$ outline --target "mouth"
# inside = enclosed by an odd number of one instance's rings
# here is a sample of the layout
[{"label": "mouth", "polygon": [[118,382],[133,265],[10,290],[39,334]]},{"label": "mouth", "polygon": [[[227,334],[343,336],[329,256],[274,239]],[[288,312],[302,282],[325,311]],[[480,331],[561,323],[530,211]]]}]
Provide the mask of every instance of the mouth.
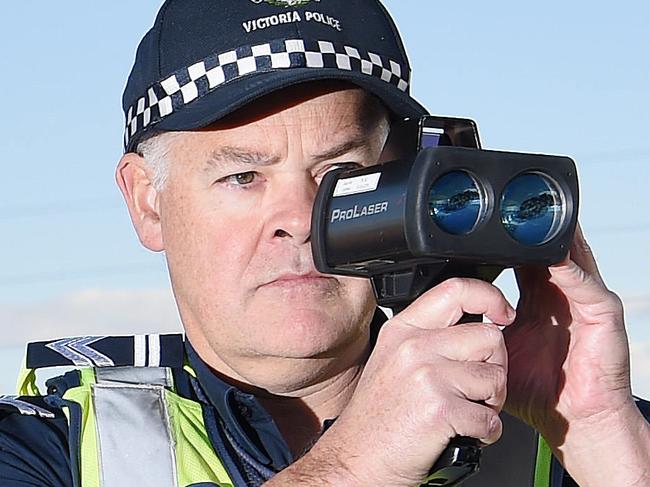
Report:
[{"label": "mouth", "polygon": [[336,284],[337,280],[333,277],[318,273],[318,272],[313,271],[306,273],[283,273],[259,287],[299,288],[302,287],[314,287],[318,288],[323,287],[330,287]]}]

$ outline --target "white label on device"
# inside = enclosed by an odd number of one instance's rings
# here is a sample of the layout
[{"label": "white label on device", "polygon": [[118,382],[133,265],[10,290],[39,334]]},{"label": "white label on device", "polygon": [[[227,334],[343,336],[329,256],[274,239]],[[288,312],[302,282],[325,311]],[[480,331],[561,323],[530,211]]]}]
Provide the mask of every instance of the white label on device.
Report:
[{"label": "white label on device", "polygon": [[375,173],[338,180],[332,197],[337,197],[374,191],[376,190],[380,179],[381,173]]}]

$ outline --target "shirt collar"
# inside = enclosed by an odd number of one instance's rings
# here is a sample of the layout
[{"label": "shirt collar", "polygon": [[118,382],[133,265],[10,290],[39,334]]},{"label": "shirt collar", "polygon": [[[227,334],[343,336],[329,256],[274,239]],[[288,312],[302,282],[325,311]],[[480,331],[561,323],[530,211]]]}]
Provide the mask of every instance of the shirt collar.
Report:
[{"label": "shirt collar", "polygon": [[[247,453],[261,463],[278,471],[284,468],[293,462],[293,456],[290,450],[272,417],[252,394],[245,393],[228,383],[209,367],[200,357],[187,340],[185,346],[189,362],[196,375],[201,388],[237,443],[245,449]],[[377,309],[370,326],[370,344],[373,349],[381,325],[386,321],[386,317],[382,311]],[[323,432],[334,420],[327,420],[323,428]]]},{"label": "shirt collar", "polygon": [[204,362],[188,341],[186,345],[188,360],[197,377],[203,391],[235,441],[250,455],[264,465],[277,471],[289,465],[294,460],[289,448],[269,413],[265,410],[253,395],[242,392],[234,386],[227,383]]}]

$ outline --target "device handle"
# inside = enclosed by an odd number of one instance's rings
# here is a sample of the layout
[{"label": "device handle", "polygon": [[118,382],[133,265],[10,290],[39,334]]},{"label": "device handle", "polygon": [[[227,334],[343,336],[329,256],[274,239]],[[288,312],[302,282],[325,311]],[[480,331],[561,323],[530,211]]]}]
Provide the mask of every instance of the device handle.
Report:
[{"label": "device handle", "polygon": [[481,444],[476,438],[458,436],[452,439],[447,447],[430,470],[429,474],[421,485],[429,487],[450,486],[456,485],[478,472],[480,463],[481,451]]}]

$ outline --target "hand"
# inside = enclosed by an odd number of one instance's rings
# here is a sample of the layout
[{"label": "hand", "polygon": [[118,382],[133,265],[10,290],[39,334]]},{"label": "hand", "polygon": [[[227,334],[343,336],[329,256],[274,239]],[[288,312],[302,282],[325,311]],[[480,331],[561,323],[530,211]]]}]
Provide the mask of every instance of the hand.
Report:
[{"label": "hand", "polygon": [[501,435],[501,423],[498,415],[505,400],[506,391],[507,357],[502,333],[495,324],[475,323],[454,326],[465,312],[486,315],[495,323],[507,325],[514,319],[514,311],[497,288],[484,282],[468,279],[451,279],[430,290],[384,325],[352,398],[336,422],[317,443],[309,454],[324,452],[334,456],[354,478],[350,485],[418,485],[453,437],[459,435],[477,438],[487,444],[494,443]]},{"label": "hand", "polygon": [[521,295],[515,323],[504,332],[509,356],[508,399],[506,409],[520,417],[541,432],[553,447],[558,448],[565,442],[570,426],[593,422],[633,403],[630,386],[628,348],[620,299],[605,287],[590,249],[578,227],[569,255],[563,262],[547,269],[531,268],[518,270],[517,275]]}]

